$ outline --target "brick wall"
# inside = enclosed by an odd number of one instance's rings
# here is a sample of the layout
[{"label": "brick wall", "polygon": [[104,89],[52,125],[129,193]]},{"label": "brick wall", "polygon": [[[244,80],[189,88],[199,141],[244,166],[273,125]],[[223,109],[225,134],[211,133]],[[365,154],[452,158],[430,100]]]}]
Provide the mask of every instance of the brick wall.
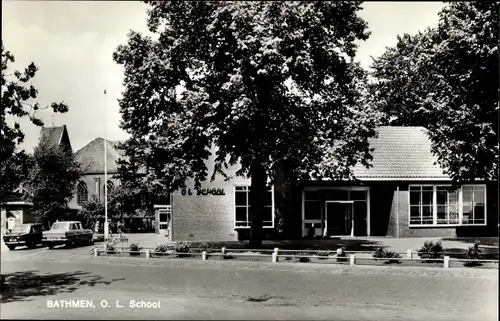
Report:
[{"label": "brick wall", "polygon": [[[225,195],[195,195],[197,194],[194,188],[194,182],[190,181],[186,183],[188,189],[191,189],[192,195],[183,195],[181,190],[175,191],[172,196],[172,239],[175,241],[227,241],[238,240],[238,234],[234,227],[235,215],[235,206],[234,185],[250,185],[250,180],[245,178],[235,177],[229,181],[225,181],[224,177],[218,174],[213,182],[209,181],[202,183],[202,188],[218,188],[224,190]],[[230,176],[235,176],[234,174],[239,168],[239,166],[234,166],[224,171]],[[212,172],[213,158],[210,158],[207,163],[210,178]]]}]

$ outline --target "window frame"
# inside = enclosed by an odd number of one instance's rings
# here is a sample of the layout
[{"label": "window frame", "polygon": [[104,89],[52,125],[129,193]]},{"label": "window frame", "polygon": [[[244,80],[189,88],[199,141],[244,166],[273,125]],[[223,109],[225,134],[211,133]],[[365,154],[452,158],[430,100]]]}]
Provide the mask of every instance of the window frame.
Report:
[{"label": "window frame", "polygon": [[[77,184],[77,188],[76,199],[77,205],[82,206],[87,202],[89,201],[89,198],[88,187],[86,183],[82,181],[81,181]],[[85,200],[81,201],[81,198],[85,198],[82,196],[80,196],[80,189],[84,189],[86,195]]]},{"label": "window frame", "polygon": [[[458,223],[448,224],[438,224],[437,210],[438,206],[437,201],[437,187],[451,187],[451,184],[408,184],[408,221],[409,227],[433,227],[444,228],[464,226],[487,226],[487,188],[486,184],[464,184],[455,190],[459,193],[457,193],[458,217]],[[420,193],[422,193],[422,187],[432,187],[432,191],[433,195],[432,200],[432,210],[433,224],[419,224],[411,223],[411,210],[412,206],[410,196],[412,186],[413,187],[420,187]],[[472,195],[473,197],[471,201],[473,214],[473,217],[475,217],[474,195],[475,187],[481,187],[484,192],[484,223],[463,223],[463,187],[472,187]],[[449,192],[447,192],[447,202],[446,204],[448,220],[449,220]],[[420,195],[420,205],[419,203],[420,213],[422,213],[422,198]]]},{"label": "window frame", "polygon": [[[235,229],[250,229],[251,219],[249,216],[249,210],[248,212],[249,204],[249,191],[250,185],[240,184],[236,184],[238,185],[233,185],[233,194],[234,192],[233,201],[233,225]],[[271,212],[272,218],[271,225],[265,226],[263,223],[262,229],[275,229],[275,210],[274,189],[274,185],[270,185],[271,193]],[[238,191],[237,188],[245,188],[245,190],[247,201],[247,206],[236,205],[236,193],[241,193],[242,191]],[[242,207],[246,208],[246,213],[247,221],[236,221],[236,215],[237,207]],[[246,226],[237,225],[237,222],[241,223],[246,222]],[[268,205],[265,206],[269,207]]]}]

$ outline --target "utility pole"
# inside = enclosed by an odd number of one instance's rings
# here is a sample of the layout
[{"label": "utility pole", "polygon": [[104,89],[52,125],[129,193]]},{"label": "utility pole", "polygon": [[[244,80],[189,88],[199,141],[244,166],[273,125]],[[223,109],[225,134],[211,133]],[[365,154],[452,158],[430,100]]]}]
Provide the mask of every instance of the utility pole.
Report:
[{"label": "utility pole", "polygon": [[104,231],[105,245],[105,249],[107,249],[108,242],[109,236],[108,209],[107,204],[107,147],[107,110],[106,105],[107,101],[106,96],[106,90],[104,90],[104,130],[105,128],[104,135],[104,194],[105,216]]}]

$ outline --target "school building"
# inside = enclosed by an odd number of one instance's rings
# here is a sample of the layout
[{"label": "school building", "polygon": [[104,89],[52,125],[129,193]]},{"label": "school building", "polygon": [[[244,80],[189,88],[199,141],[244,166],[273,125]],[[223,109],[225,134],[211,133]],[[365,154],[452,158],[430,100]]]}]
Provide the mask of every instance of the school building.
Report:
[{"label": "school building", "polygon": [[[297,186],[288,186],[278,183],[268,188],[267,210],[263,219],[263,228],[266,239],[298,239],[310,236],[313,230],[315,237],[360,236],[422,237],[498,236],[498,182],[474,181],[451,191],[451,180],[436,163],[437,158],[431,154],[431,143],[423,127],[378,127],[378,137],[370,139],[370,147],[374,149],[372,167],[355,166],[354,173],[359,181],[355,183],[323,181],[309,181]],[[171,195],[170,204],[157,204],[156,209],[155,225],[157,233],[165,234],[169,240],[198,241],[225,241],[249,239],[250,213],[249,199],[250,179],[236,177],[227,182],[220,174],[211,182],[205,182],[200,190],[195,190],[193,182],[188,182],[186,189],[176,191]],[[239,167],[234,165],[225,172],[232,177]],[[213,158],[209,158],[206,163],[210,171],[213,166]]]}]

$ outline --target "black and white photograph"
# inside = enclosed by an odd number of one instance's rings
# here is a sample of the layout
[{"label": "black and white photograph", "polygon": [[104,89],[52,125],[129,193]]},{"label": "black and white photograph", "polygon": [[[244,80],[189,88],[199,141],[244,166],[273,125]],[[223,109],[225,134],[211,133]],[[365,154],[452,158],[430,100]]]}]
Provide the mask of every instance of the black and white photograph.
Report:
[{"label": "black and white photograph", "polygon": [[0,176],[0,319],[105,320],[187,320],[498,321],[499,205],[499,81],[500,1],[394,1],[86,1],[2,0]]}]

